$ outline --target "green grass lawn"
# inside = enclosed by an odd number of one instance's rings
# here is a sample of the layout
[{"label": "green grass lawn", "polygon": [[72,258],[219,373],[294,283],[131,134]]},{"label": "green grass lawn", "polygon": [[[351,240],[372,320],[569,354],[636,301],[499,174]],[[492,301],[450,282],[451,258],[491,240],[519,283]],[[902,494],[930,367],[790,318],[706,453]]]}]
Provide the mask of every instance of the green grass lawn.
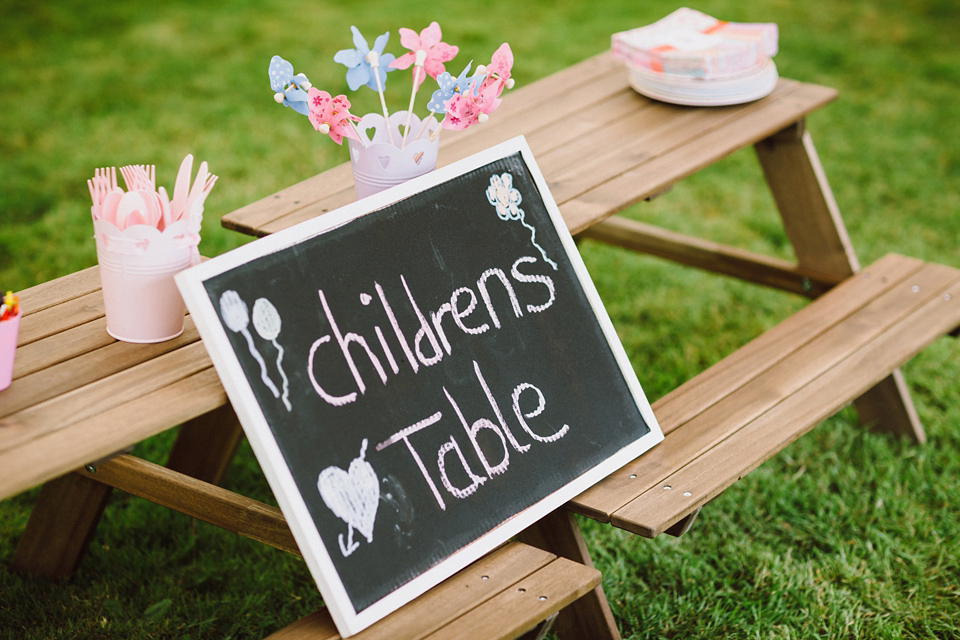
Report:
[{"label": "green grass lawn", "polygon": [[[334,95],[347,90],[342,68],[331,61],[335,51],[350,45],[349,26],[356,25],[369,37],[391,30],[390,52],[400,53],[397,27],[417,28],[439,20],[446,40],[462,47],[454,66],[485,59],[504,40],[516,55],[515,78],[522,85],[607,48],[611,32],[651,22],[680,6],[663,1],[422,3],[399,0],[345,3],[262,0],[146,3],[2,0],[0,15],[0,288],[18,290],[96,264],[85,181],[97,166],[156,163],[159,182],[171,186],[180,160],[189,151],[221,178],[207,202],[201,252],[215,256],[246,240],[219,227],[221,215],[346,160],[346,151],[314,133],[304,119],[274,104],[266,75],[269,58],[278,53]],[[852,410],[845,410],[737,484],[706,508],[693,529],[681,539],[634,537],[583,521],[617,620],[626,638],[960,638],[960,344],[943,339],[904,367],[930,442],[922,446],[862,431]],[[828,0],[824,2],[707,0],[689,5],[728,20],[778,22],[781,32],[777,65],[783,76],[838,87],[841,98],[810,118],[809,125],[855,247],[865,265],[891,250],[960,267],[960,54],[960,8],[954,0]],[[35,489],[0,503],[0,638],[258,638],[320,606],[318,593],[302,561],[116,491],[76,578],[60,586],[13,574],[6,568],[35,498]],[[649,398],[656,399],[800,307],[803,300],[584,241],[581,250]],[[627,213],[639,219],[789,259],[791,252],[754,156],[741,152]],[[224,482],[231,489],[272,502],[256,460],[245,445]],[[138,446],[135,453],[161,462],[173,436],[167,433]],[[376,107],[374,92],[351,95],[361,114]],[[408,95],[390,95],[394,107],[403,108]]]}]

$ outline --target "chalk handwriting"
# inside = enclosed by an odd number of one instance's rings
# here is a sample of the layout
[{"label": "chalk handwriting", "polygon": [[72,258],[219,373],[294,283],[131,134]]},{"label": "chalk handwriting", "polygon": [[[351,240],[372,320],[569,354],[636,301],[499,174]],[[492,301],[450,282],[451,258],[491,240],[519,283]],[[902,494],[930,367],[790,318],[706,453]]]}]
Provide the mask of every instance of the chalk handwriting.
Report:
[{"label": "chalk handwriting", "polygon": [[[357,361],[367,361],[383,385],[387,385],[390,376],[401,373],[401,362],[405,362],[415,374],[425,367],[430,367],[453,355],[458,335],[471,336],[502,328],[507,318],[521,319],[525,314],[540,313],[551,307],[556,299],[556,286],[550,276],[527,272],[525,265],[539,263],[538,258],[522,255],[506,270],[494,267],[483,270],[473,287],[458,286],[436,310],[425,311],[417,301],[417,288],[403,274],[399,274],[400,295],[394,285],[390,293],[378,282],[372,283],[376,297],[367,292],[359,293],[360,304],[373,312],[382,311],[390,327],[385,331],[377,324],[369,337],[346,329],[346,324],[337,319],[343,312],[342,305],[335,310],[323,289],[317,291],[330,333],[321,336],[312,342],[307,359],[307,373],[315,391],[325,402],[338,407],[352,403],[365,394],[371,381],[364,379]],[[353,382],[337,381],[331,371],[341,371],[345,362]],[[403,318],[407,327],[412,319],[417,330],[403,328],[398,316]],[[510,305],[498,310],[496,300],[507,300]],[[395,306],[390,300],[400,298]]]}]

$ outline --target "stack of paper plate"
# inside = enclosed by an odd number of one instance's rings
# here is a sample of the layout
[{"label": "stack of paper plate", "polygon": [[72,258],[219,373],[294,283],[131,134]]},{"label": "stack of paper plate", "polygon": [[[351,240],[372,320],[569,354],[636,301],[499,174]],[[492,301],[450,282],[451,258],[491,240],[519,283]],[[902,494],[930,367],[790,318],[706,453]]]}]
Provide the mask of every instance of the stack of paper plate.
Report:
[{"label": "stack of paper plate", "polygon": [[611,40],[612,55],[626,63],[632,87],[648,97],[677,104],[699,106],[718,106],[744,103],[764,97],[774,90],[778,76],[772,58],[778,51],[778,26],[774,23],[744,23],[723,21],[698,11],[683,7],[652,24],[613,34]]},{"label": "stack of paper plate", "polygon": [[706,79],[707,78],[658,72],[628,65],[629,80],[634,89],[648,97],[670,103],[693,106],[718,106],[739,104],[759,99],[771,93],[776,85],[779,76],[774,62],[768,58],[764,58],[748,70],[734,74]]}]

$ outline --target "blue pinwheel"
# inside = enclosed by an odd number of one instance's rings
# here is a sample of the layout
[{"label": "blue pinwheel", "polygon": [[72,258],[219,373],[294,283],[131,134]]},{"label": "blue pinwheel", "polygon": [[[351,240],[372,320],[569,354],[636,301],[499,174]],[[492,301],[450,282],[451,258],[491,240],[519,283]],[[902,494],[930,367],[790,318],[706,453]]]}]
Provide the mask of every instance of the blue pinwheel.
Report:
[{"label": "blue pinwheel", "polygon": [[[371,50],[366,40],[355,26],[351,26],[355,48],[339,50],[334,57],[334,61],[344,65],[348,68],[346,78],[350,90],[354,91],[364,84],[373,90],[381,90],[385,86],[387,72],[396,70],[389,67],[396,57],[392,54],[383,52],[389,38],[389,31],[377,37]],[[371,51],[376,53],[378,62],[376,66],[372,65],[369,55]]]},{"label": "blue pinwheel", "polygon": [[302,73],[294,75],[293,65],[279,56],[274,55],[271,60],[269,68],[270,85],[275,93],[275,100],[279,103],[291,108],[305,116],[309,114],[307,91],[311,86],[306,76]]},{"label": "blue pinwheel", "polygon": [[448,72],[444,72],[438,75],[436,79],[440,88],[435,91],[426,107],[433,113],[442,114],[446,113],[446,103],[458,93],[464,93],[475,88],[484,78],[484,74],[477,74],[473,76],[468,76],[472,65],[472,61],[464,68],[459,77],[455,78]]}]

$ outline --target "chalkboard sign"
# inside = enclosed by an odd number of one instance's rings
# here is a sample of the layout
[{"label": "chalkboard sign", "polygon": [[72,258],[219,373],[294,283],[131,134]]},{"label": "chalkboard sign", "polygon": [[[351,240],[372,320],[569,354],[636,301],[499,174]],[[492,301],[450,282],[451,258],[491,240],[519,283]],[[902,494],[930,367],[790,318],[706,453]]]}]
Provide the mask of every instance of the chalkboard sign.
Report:
[{"label": "chalkboard sign", "polygon": [[523,138],[518,138],[403,185],[254,242],[179,274],[177,282],[252,446],[342,635],[354,634],[477,559],[661,440],[662,434],[556,206]]}]

